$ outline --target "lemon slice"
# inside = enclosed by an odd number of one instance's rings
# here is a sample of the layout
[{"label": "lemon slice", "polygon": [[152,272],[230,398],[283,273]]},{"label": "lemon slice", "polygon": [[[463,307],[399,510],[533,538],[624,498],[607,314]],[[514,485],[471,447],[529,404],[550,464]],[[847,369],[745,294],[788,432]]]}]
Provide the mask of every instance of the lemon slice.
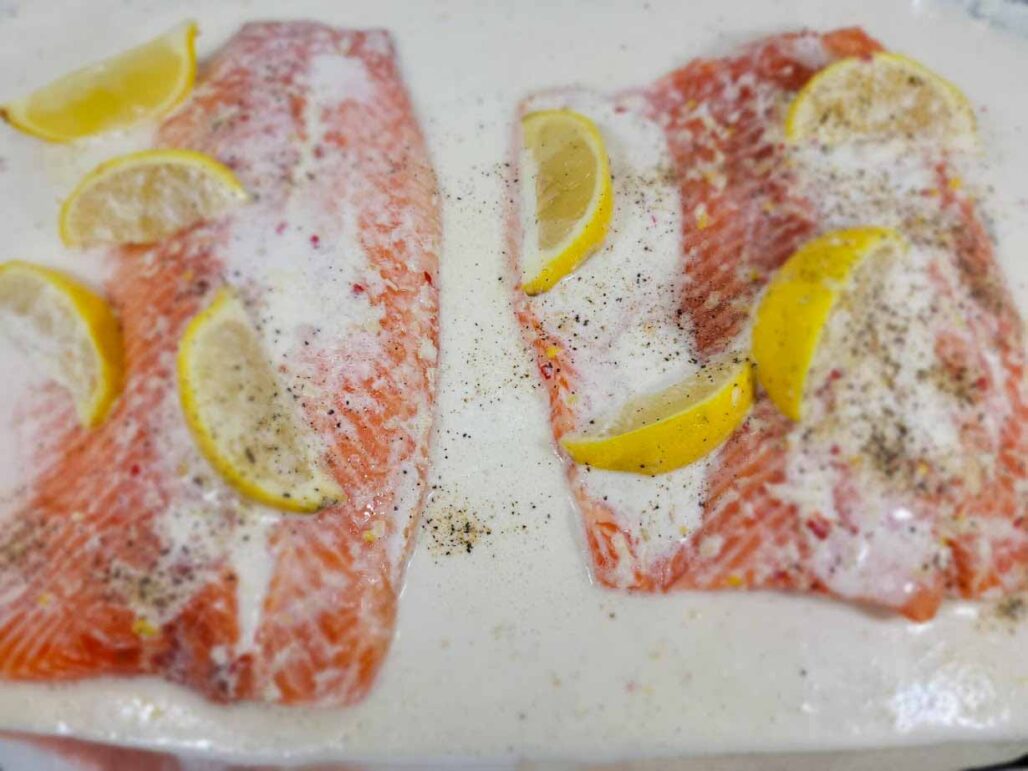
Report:
[{"label": "lemon slice", "polygon": [[568,110],[533,112],[522,119],[523,140],[529,167],[522,175],[526,198],[531,202],[525,209],[536,215],[522,251],[522,288],[529,296],[547,291],[584,261],[603,241],[607,233],[613,210],[613,191],[608,158],[601,133],[589,118]]},{"label": "lemon slice", "polygon": [[15,344],[42,362],[53,378],[72,394],[80,422],[87,427],[95,427],[104,420],[122,389],[124,376],[122,338],[118,322],[106,301],[91,290],[58,271],[18,261],[0,263],[0,313],[3,317],[2,324],[10,333]]},{"label": "lemon slice", "polygon": [[929,136],[955,140],[973,138],[977,132],[974,112],[967,99],[957,87],[919,63],[895,53],[878,53],[869,59],[851,58],[841,60],[823,70],[809,81],[793,100],[786,119],[786,137],[793,141],[814,139],[826,145],[861,136]]},{"label": "lemon slice", "polygon": [[712,452],[728,438],[745,418],[752,404],[754,387],[751,363],[746,360],[727,359],[708,365],[696,375],[661,392],[636,399],[625,405],[602,434],[593,436],[573,436],[561,440],[561,444],[574,461],[598,468],[653,475],[673,470],[691,463]]},{"label": "lemon slice", "polygon": [[231,290],[222,289],[209,307],[192,319],[181,340],[178,358],[178,376],[181,400],[186,420],[200,449],[217,471],[242,494],[273,507],[298,512],[313,512],[344,498],[339,485],[319,467],[311,439],[297,416],[293,402],[282,389],[243,306]]},{"label": "lemon slice", "polygon": [[247,193],[230,169],[204,153],[182,150],[148,150],[119,157],[100,164],[81,181],[62,206],[59,226],[62,239],[67,246],[78,247],[105,244],[144,244],[156,242],[184,228],[215,217],[248,199]]},{"label": "lemon slice", "polygon": [[807,376],[826,322],[837,299],[855,270],[865,259],[881,250],[906,250],[906,242],[898,232],[881,228],[859,228],[830,232],[805,244],[786,261],[773,278],[757,309],[752,342],[752,353],[759,381],[777,407],[788,417],[798,421],[802,416],[802,403]]},{"label": "lemon slice", "polygon": [[50,141],[65,142],[125,126],[147,117],[160,115],[178,104],[192,89],[196,73],[195,39],[198,28],[194,22],[187,22],[143,45],[66,75],[23,98],[5,105],[2,111],[7,120],[22,131]]}]

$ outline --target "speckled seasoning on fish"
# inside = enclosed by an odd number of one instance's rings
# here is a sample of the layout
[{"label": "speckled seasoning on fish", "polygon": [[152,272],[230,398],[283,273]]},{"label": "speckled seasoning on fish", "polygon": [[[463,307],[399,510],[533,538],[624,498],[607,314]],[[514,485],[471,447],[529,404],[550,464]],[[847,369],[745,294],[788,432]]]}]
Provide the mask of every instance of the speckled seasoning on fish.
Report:
[{"label": "speckled seasoning on fish", "polygon": [[[932,618],[944,597],[986,598],[1025,587],[1028,572],[1028,392],[1023,325],[996,260],[973,191],[981,159],[969,148],[941,147],[918,137],[858,141],[834,147],[786,144],[782,127],[790,100],[814,73],[843,56],[867,56],[882,47],[858,28],[822,33],[804,32],[765,38],[726,58],[697,60],[642,89],[607,98],[582,91],[551,92],[526,99],[522,111],[566,106],[592,116],[605,136],[615,179],[615,216],[605,247],[547,295],[515,297],[516,309],[548,394],[554,437],[590,430],[629,399],[684,379],[716,355],[748,351],[752,308],[772,273],[806,240],[832,229],[870,225],[897,228],[911,243],[907,254],[862,266],[827,326],[809,377],[805,419],[793,425],[762,395],[748,420],[720,450],[687,467],[653,478],[564,464],[582,519],[594,576],[604,586],[648,592],[688,589],[768,588],[807,591],[891,609],[917,620]],[[511,213],[511,253],[520,249],[521,213]]]},{"label": "speckled seasoning on fish", "polygon": [[[156,145],[203,150],[231,166],[256,200],[224,220],[195,228],[154,247],[116,251],[107,291],[124,324],[128,385],[111,419],[91,433],[78,429],[65,396],[47,389],[22,408],[19,435],[37,473],[5,504],[0,549],[0,676],[23,680],[64,680],[102,675],[157,674],[215,699],[343,705],[365,696],[389,648],[411,537],[424,499],[427,450],[434,401],[440,223],[433,169],[400,76],[390,35],[380,31],[346,31],[312,23],[257,23],[245,25],[207,65],[193,97],[157,129]],[[281,514],[242,500],[204,463],[182,419],[175,382],[175,353],[184,324],[227,282],[238,290],[286,389],[323,447],[326,465],[346,492],[348,501],[314,515]]]}]

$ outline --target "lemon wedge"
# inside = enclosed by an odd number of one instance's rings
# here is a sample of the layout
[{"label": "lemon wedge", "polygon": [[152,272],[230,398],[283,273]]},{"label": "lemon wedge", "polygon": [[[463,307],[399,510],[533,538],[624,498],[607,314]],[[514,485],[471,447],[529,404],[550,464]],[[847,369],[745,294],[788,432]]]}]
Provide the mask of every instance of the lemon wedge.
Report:
[{"label": "lemon wedge", "polygon": [[918,62],[895,53],[877,53],[869,59],[847,58],[827,67],[811,79],[792,101],[786,120],[786,137],[793,141],[812,139],[831,145],[858,136],[929,136],[955,140],[975,137],[976,127],[974,112],[964,94],[954,85]]},{"label": "lemon wedge", "polygon": [[2,326],[8,329],[15,344],[41,361],[53,378],[72,394],[80,422],[87,427],[95,427],[105,419],[121,391],[124,378],[122,337],[117,319],[106,301],[90,289],[58,271],[19,261],[0,263],[0,313],[3,317]]},{"label": "lemon wedge", "polygon": [[653,475],[673,470],[691,463],[712,452],[728,438],[745,418],[752,404],[754,388],[752,365],[748,360],[728,359],[708,364],[696,375],[663,391],[635,399],[624,406],[603,433],[595,436],[572,436],[561,440],[561,444],[575,462],[604,469]]},{"label": "lemon wedge", "polygon": [[320,469],[309,438],[291,400],[280,386],[272,366],[265,356],[259,338],[241,302],[230,289],[221,289],[209,307],[195,316],[182,336],[177,363],[180,396],[186,420],[200,449],[217,471],[243,495],[273,507],[296,512],[314,512],[344,498],[339,485],[325,472]]},{"label": "lemon wedge", "polygon": [[906,250],[906,242],[900,234],[890,229],[868,227],[830,232],[805,244],[784,263],[770,283],[757,309],[752,340],[752,354],[759,381],[780,411],[793,420],[800,420],[806,379],[825,325],[835,303],[855,270],[865,259],[881,250]]},{"label": "lemon wedge", "polygon": [[613,190],[608,157],[601,134],[589,118],[567,109],[529,113],[521,122],[528,169],[522,173],[525,196],[530,203],[525,208],[535,215],[522,250],[522,288],[529,296],[545,292],[584,261],[603,241],[608,231],[613,209]]},{"label": "lemon wedge", "polygon": [[17,128],[31,135],[55,142],[66,142],[128,125],[144,118],[163,114],[179,103],[192,90],[196,73],[195,39],[198,29],[194,22],[186,22],[165,34],[138,47],[66,75],[23,98],[2,107],[3,116]]},{"label": "lemon wedge", "polygon": [[146,244],[158,241],[182,229],[217,216],[248,199],[247,193],[229,168],[203,153],[184,150],[148,150],[121,156],[102,163],[83,179],[62,205],[59,226],[61,237],[67,246],[77,247],[105,244]]}]

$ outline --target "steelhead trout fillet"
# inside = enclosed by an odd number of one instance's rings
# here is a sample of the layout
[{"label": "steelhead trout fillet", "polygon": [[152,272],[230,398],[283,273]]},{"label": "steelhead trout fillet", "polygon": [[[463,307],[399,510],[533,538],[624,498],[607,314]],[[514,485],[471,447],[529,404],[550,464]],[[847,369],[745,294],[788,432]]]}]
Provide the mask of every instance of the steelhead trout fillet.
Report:
[{"label": "steelhead trout fillet", "polygon": [[[919,135],[864,140],[835,147],[786,141],[785,116],[795,95],[816,73],[843,57],[869,57],[882,47],[858,28],[822,33],[804,32],[764,38],[725,58],[696,60],[641,90],[609,97],[578,91],[543,93],[522,104],[522,115],[540,109],[572,109],[591,118],[604,136],[614,177],[615,213],[605,245],[547,294],[515,296],[516,310],[548,395],[554,438],[587,433],[629,400],[682,381],[724,355],[748,356],[754,309],[773,273],[804,243],[830,230],[881,226],[901,233],[910,248],[861,267],[825,330],[806,384],[806,415],[794,424],[761,393],[749,417],[720,448],[695,463],[656,477],[603,470],[563,460],[582,522],[594,577],[604,586],[644,592],[769,588],[812,592],[891,609],[917,620],[932,618],[943,598],[993,596],[1025,587],[1028,564],[1028,399],[1024,329],[963,174],[972,175],[980,159]],[[517,262],[527,216],[523,204],[511,215],[510,250]],[[520,174],[531,166],[522,152]]]},{"label": "steelhead trout fillet", "polygon": [[[201,150],[233,168],[253,202],[218,221],[202,225],[150,247],[114,250],[107,292],[121,319],[126,347],[126,388],[110,419],[92,432],[79,429],[64,399],[48,391],[23,406],[17,429],[34,474],[4,504],[0,544],[0,675],[9,679],[55,681],[106,675],[154,674],[193,688],[212,700],[343,705],[360,700],[371,686],[389,647],[411,538],[423,503],[437,352],[437,259],[441,228],[434,177],[388,33],[288,22],[247,24],[214,56],[190,100],[158,128],[156,146]],[[242,300],[282,386],[318,443],[326,468],[345,493],[344,501],[309,516],[275,511],[245,500],[222,480],[200,454],[184,421],[176,381],[176,354],[185,325],[226,285]]]}]

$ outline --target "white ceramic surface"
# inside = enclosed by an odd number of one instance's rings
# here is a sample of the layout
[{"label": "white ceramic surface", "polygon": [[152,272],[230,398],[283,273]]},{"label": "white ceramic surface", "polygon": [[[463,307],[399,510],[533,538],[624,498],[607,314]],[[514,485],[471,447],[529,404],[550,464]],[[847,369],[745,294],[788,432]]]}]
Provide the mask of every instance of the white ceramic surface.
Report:
[{"label": "white ceramic surface", "polygon": [[[154,35],[188,15],[201,21],[201,53],[212,52],[246,19],[313,17],[343,26],[390,28],[397,38],[402,66],[430,144],[443,192],[445,239],[442,261],[442,365],[432,481],[436,486],[425,521],[474,521],[487,528],[471,553],[445,554],[446,546],[423,529],[403,593],[397,637],[377,686],[364,704],[346,711],[214,706],[181,689],[152,679],[98,681],[63,687],[0,685],[0,726],[236,757],[291,759],[560,758],[585,760],[761,751],[776,752],[922,745],[945,741],[1028,741],[1028,624],[1001,619],[992,606],[950,602],[930,624],[918,625],[821,599],[761,593],[623,597],[590,585],[579,543],[578,525],[550,444],[544,402],[511,315],[503,251],[503,170],[514,106],[528,92],[569,83],[609,90],[644,83],[697,55],[716,54],[756,35],[795,28],[861,24],[891,47],[921,59],[959,84],[978,106],[995,190],[989,202],[1002,258],[1022,309],[1028,308],[1028,40],[1017,35],[1024,4],[868,1],[842,2],[518,2],[363,0],[241,0],[237,2],[102,0],[87,3],[0,0],[0,101],[79,64]],[[131,146],[131,136],[75,148],[49,147],[0,127],[0,189],[5,229],[3,259],[15,257],[97,271],[61,251],[53,225],[59,200],[78,176],[98,159]],[[7,378],[0,386],[0,404],[19,388]],[[15,363],[4,348],[0,368],[7,373]]]}]

